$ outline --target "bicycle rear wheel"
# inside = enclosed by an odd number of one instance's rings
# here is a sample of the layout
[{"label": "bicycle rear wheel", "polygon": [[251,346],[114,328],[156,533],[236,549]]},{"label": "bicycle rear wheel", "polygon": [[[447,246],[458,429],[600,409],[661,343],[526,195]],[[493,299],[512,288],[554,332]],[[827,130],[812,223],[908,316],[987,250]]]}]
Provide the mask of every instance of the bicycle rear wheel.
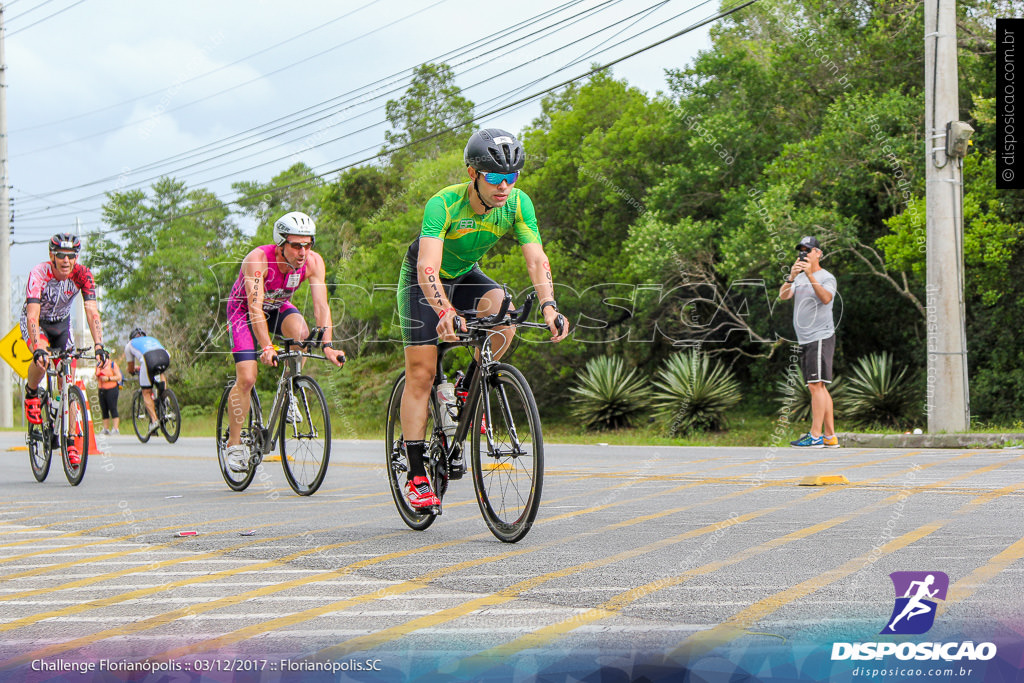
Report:
[{"label": "bicycle rear wheel", "polygon": [[53,444],[52,433],[52,425],[50,421],[48,400],[44,392],[40,390],[41,406],[41,413],[44,421],[39,425],[30,424],[26,440],[29,452],[30,464],[35,479],[39,482],[43,482],[48,475],[52,459]]},{"label": "bicycle rear wheel", "polygon": [[[329,462],[331,445],[331,425],[325,397],[318,383],[308,376],[297,376],[292,380],[291,395],[286,403],[285,412],[280,421],[280,448],[285,477],[291,487],[298,495],[307,496],[316,492],[324,480]],[[291,406],[298,408],[294,415]]]},{"label": "bicycle rear wheel", "polygon": [[[77,486],[84,477],[88,458],[89,440],[89,427],[87,407],[84,395],[77,386],[68,386],[67,391],[67,422],[61,437],[62,460],[66,477],[72,486]],[[73,451],[77,451],[78,463],[72,463]]]},{"label": "bicycle rear wheel", "polygon": [[157,409],[159,414],[161,430],[169,443],[175,443],[180,433],[180,408],[175,394],[171,389],[165,388],[161,398]]},{"label": "bicycle rear wheel", "polygon": [[[528,533],[537,514],[541,496],[543,477],[543,442],[539,415],[532,392],[525,379],[517,369],[507,364],[497,364],[487,380],[487,390],[478,399],[473,414],[471,457],[474,484],[480,509],[491,532],[501,541],[511,543],[519,541]],[[479,427],[483,422],[486,433],[482,435]]]},{"label": "bicycle rear wheel", "polygon": [[142,391],[141,389],[135,392],[132,403],[131,412],[133,427],[138,438],[142,443],[146,443],[150,439],[149,424],[149,418]]},{"label": "bicycle rear wheel", "polygon": [[[422,512],[409,505],[404,491],[409,469],[408,457],[402,447],[403,436],[401,430],[400,413],[401,401],[405,385],[405,376],[404,371],[396,380],[391,393],[386,414],[385,437],[386,457],[385,464],[386,472],[395,504],[402,519],[413,530],[425,530],[435,521],[437,515],[427,512]],[[433,432],[432,420],[428,411],[427,435]]]},{"label": "bicycle rear wheel", "polygon": [[248,469],[243,472],[235,472],[228,467],[226,457],[226,446],[229,435],[230,418],[228,412],[231,408],[230,393],[235,381],[231,379],[225,389],[219,404],[216,427],[216,440],[219,465],[224,480],[232,490],[243,491],[251,484],[256,472],[258,459],[253,456],[262,444],[262,439],[258,438],[258,432],[261,428],[260,405],[255,389],[251,390],[249,414],[243,423],[241,433],[241,443],[249,447],[250,460]]}]

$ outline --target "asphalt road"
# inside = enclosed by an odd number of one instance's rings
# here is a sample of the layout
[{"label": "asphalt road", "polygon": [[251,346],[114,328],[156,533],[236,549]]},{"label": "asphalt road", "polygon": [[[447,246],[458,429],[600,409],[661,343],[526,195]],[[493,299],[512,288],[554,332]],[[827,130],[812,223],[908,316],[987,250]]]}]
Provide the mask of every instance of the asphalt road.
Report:
[{"label": "asphalt road", "polygon": [[[57,465],[41,485],[31,475],[21,433],[0,433],[0,680],[145,680],[151,670],[168,669],[182,680],[261,680],[578,680],[599,671],[621,674],[604,680],[681,680],[729,680],[748,672],[757,680],[857,680],[850,661],[831,662],[833,643],[894,640],[879,634],[894,610],[893,571],[945,574],[950,583],[929,631],[902,640],[994,642],[1000,654],[989,662],[971,662],[974,673],[930,680],[989,680],[998,663],[1020,673],[1024,624],[1024,451],[623,447],[548,444],[543,501],[536,525],[518,545],[503,544],[490,535],[478,511],[469,477],[452,484],[441,519],[423,533],[407,529],[396,512],[384,476],[382,442],[334,441],[330,470],[320,491],[307,499],[291,493],[278,462],[267,462],[248,492],[231,492],[221,479],[210,439],[182,439],[175,445],[120,435],[102,444],[106,454],[91,456],[84,482],[71,488]],[[840,476],[849,484],[802,486],[806,478]]]}]

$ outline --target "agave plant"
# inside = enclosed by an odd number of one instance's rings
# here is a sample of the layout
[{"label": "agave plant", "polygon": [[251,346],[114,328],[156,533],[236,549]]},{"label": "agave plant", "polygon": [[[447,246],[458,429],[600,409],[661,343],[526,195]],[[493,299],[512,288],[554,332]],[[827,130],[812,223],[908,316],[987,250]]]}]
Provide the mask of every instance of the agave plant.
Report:
[{"label": "agave plant", "polygon": [[588,429],[615,429],[632,425],[636,419],[649,405],[647,382],[634,368],[627,371],[624,360],[618,356],[593,357],[579,376],[577,385],[571,388],[574,406],[573,414],[580,418]]},{"label": "agave plant", "polygon": [[713,362],[707,355],[697,350],[674,354],[667,359],[654,384],[658,390],[655,396],[655,408],[657,413],[668,421],[667,430],[670,436],[684,435],[696,431],[722,430],[727,427],[727,412],[741,400],[740,384],[735,378],[732,371],[717,361]]},{"label": "agave plant", "polygon": [[[785,380],[779,380],[776,384],[776,394],[775,399],[780,405],[779,414],[787,414],[790,423],[804,422],[811,419],[811,402],[810,390],[798,371],[795,375],[791,375]],[[847,398],[847,385],[840,376],[836,375],[828,386],[828,390],[833,400],[833,415],[838,419],[845,415],[845,405]]]},{"label": "agave plant", "polygon": [[845,417],[856,425],[861,426],[900,427],[916,418],[923,398],[917,395],[913,381],[906,377],[907,368],[894,372],[891,355],[886,352],[872,354],[858,361],[849,380],[845,405]]}]

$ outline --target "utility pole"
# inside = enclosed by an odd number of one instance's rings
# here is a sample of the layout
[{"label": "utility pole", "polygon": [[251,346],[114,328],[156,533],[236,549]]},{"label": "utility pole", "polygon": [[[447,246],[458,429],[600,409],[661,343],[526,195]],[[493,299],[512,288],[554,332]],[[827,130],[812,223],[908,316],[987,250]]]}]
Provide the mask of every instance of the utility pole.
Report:
[{"label": "utility pole", "polygon": [[[4,53],[5,30],[3,20],[4,5],[0,2],[0,282],[0,336],[6,335],[11,328],[11,292],[12,284],[10,258],[10,215],[6,99],[6,63]],[[0,363],[0,421],[0,427],[13,427],[12,371],[4,363]]]},{"label": "utility pole", "polygon": [[929,432],[962,432],[969,428],[969,411],[964,298],[962,204],[962,167],[960,157],[947,154],[947,124],[958,120],[958,80],[955,0],[925,0],[925,83],[927,284],[926,289],[927,323],[927,407]]}]

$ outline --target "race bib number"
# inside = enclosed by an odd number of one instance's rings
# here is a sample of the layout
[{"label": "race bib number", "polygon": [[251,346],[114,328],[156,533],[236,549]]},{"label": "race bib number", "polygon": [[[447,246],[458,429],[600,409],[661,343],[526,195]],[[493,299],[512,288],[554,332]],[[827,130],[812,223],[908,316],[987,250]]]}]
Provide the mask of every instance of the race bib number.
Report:
[{"label": "race bib number", "polygon": [[287,280],[286,287],[290,289],[294,289],[298,287],[301,281],[300,274],[293,272],[288,275]]}]

